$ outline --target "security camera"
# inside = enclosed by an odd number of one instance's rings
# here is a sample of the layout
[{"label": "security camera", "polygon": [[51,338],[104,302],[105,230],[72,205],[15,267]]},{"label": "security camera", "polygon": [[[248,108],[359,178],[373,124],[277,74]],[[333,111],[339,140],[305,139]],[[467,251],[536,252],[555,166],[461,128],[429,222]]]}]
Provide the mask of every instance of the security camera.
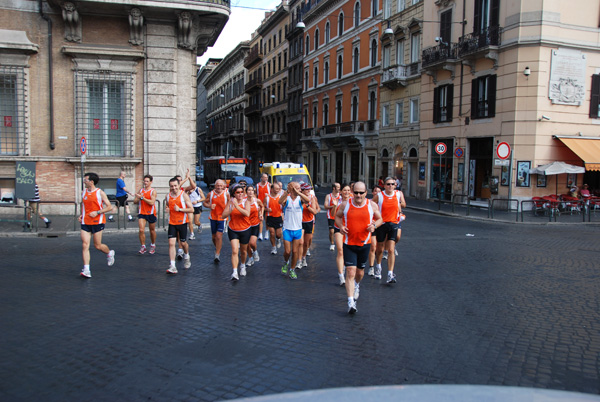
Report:
[{"label": "security camera", "polygon": [[540,119],[541,120],[539,121],[544,120],[550,121],[551,119],[551,118],[545,115],[542,115]]},{"label": "security camera", "polygon": [[435,42],[439,42],[438,43],[443,40],[442,39],[441,37],[435,37]]}]

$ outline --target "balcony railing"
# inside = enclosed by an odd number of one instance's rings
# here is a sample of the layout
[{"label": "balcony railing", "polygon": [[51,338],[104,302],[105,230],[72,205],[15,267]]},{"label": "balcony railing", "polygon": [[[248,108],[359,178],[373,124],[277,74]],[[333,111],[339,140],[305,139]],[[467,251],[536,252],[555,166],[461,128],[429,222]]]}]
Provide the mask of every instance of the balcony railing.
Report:
[{"label": "balcony railing", "polygon": [[415,77],[419,75],[420,66],[418,62],[407,65],[399,65],[385,69],[382,74],[382,84],[390,87],[405,86],[408,79]]},{"label": "balcony railing", "polygon": [[260,103],[259,103],[248,106],[244,110],[244,114],[247,116],[254,114],[260,113],[262,109],[261,108]]},{"label": "balcony railing", "polygon": [[463,57],[488,48],[491,46],[499,46],[501,43],[501,37],[502,27],[491,27],[478,33],[471,33],[464,36],[459,39],[458,48],[458,56]]},{"label": "balcony railing", "polygon": [[258,142],[263,143],[273,142],[274,143],[282,143],[286,141],[286,134],[284,133],[269,133],[267,134],[259,134],[258,138]]},{"label": "balcony railing", "polygon": [[458,43],[451,43],[449,44],[441,44],[437,46],[427,48],[423,50],[422,57],[422,64],[423,68],[429,67],[429,66],[448,61],[457,59],[458,49]]},{"label": "balcony railing", "polygon": [[357,135],[362,135],[375,134],[379,127],[378,120],[370,120],[366,121],[356,121],[327,125],[322,128],[323,137],[328,137]]},{"label": "balcony railing", "polygon": [[263,57],[262,50],[258,45],[255,45],[250,51],[248,55],[246,57],[244,61],[244,67],[248,68],[247,67],[252,65],[256,62],[260,61]]},{"label": "balcony railing", "polygon": [[245,92],[247,92],[251,89],[255,87],[258,89],[262,87],[262,77],[258,76],[260,77],[250,79],[245,85]]}]

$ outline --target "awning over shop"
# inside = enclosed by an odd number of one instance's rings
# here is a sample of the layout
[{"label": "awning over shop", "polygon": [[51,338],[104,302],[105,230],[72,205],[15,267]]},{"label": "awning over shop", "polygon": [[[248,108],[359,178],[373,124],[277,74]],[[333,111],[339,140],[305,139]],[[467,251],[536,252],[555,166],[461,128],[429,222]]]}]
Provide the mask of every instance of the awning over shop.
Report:
[{"label": "awning over shop", "polygon": [[553,136],[558,139],[576,154],[580,158],[584,161],[586,170],[591,171],[600,171],[600,138],[573,137]]}]

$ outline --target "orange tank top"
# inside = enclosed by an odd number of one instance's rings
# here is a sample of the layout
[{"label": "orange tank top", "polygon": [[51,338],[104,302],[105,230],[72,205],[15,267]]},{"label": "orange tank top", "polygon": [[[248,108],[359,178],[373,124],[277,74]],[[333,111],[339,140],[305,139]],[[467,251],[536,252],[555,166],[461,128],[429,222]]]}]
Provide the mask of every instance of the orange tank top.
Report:
[{"label": "orange tank top", "polygon": [[348,234],[344,234],[344,243],[348,245],[362,246],[370,243],[371,239],[371,233],[368,229],[368,226],[373,222],[373,210],[370,201],[366,200],[365,204],[360,207],[355,205],[351,198],[347,203],[343,213],[343,220],[344,224],[348,229]]},{"label": "orange tank top", "polygon": [[267,194],[263,202],[265,204],[265,208],[269,208],[272,210],[269,212],[267,212],[267,216],[276,217],[281,217],[282,215],[282,207],[279,203],[279,202],[281,195],[276,196],[278,197],[273,197],[269,194]]},{"label": "orange tank top", "polygon": [[[332,205],[334,200],[337,200],[338,206],[341,201],[341,195],[339,192],[337,197],[334,197],[332,193],[327,196],[328,198],[329,196],[329,203],[330,207]],[[327,209],[327,215],[328,219],[335,219],[335,213],[337,209],[338,208]]]},{"label": "orange tank top", "polygon": [[175,211],[175,206],[179,206],[179,208],[188,208],[185,202],[184,193],[182,190],[180,193],[174,197],[169,193],[169,198],[168,205],[170,213],[169,216],[169,225],[179,225],[184,224],[188,222],[188,216],[186,212]]},{"label": "orange tank top", "polygon": [[[140,202],[139,213],[143,215],[152,215],[156,216],[156,214],[157,214],[155,205],[151,205],[146,202],[142,200],[140,200]],[[142,188],[139,193],[143,198],[147,199],[151,199],[152,195],[155,191],[153,188],[146,190]]]},{"label": "orange tank top", "polygon": [[224,210],[226,205],[227,205],[228,201],[227,191],[224,191],[220,194],[216,194],[214,190],[210,192],[209,196],[211,208],[213,204],[216,205],[214,209],[211,209],[210,220],[221,221],[226,220],[222,216]]},{"label": "orange tank top", "polygon": [[315,215],[307,209],[312,203],[312,199],[315,197],[311,194],[310,196],[309,194],[310,203],[308,204],[304,204],[303,209],[302,223],[303,222],[311,222],[315,220]]},{"label": "orange tank top", "polygon": [[394,189],[394,193],[390,196],[383,192],[378,195],[378,205],[384,222],[399,223],[401,209],[400,208],[400,192]]},{"label": "orange tank top", "polygon": [[257,198],[260,200],[264,200],[265,195],[269,194],[271,189],[271,186],[269,182],[263,185],[259,184],[261,183],[259,182],[256,187],[257,189]]},{"label": "orange tank top", "polygon": [[89,213],[103,209],[103,203],[100,190],[101,189],[97,188],[92,191],[84,191],[82,195],[82,214],[83,218],[82,223],[86,225],[93,225],[104,224],[106,221],[104,214],[100,214],[93,218],[88,215]]},{"label": "orange tank top", "polygon": [[251,226],[255,226],[260,224],[259,213],[259,208],[258,201],[255,199],[251,204],[251,210],[249,220],[250,218],[250,224]]},{"label": "orange tank top", "polygon": [[[242,231],[247,230],[250,226],[250,217],[247,217],[243,214],[236,208],[233,208],[229,217],[229,223],[228,225],[231,230],[238,231]],[[245,206],[246,200],[242,200],[242,202],[237,204],[242,210]]]}]

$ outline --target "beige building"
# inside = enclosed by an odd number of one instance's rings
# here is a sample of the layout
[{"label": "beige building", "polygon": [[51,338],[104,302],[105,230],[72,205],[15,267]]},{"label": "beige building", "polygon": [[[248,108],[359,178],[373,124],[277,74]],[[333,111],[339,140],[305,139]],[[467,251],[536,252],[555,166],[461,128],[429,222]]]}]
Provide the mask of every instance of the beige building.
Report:
[{"label": "beige building", "polygon": [[[600,94],[600,3],[595,0],[586,0],[576,6],[571,2],[480,0],[424,0],[423,45],[423,67],[421,105],[421,145],[419,149],[419,185],[422,197],[450,199],[453,194],[483,199],[496,198],[528,199],[533,196],[567,192],[567,185],[589,182],[591,188],[600,188],[598,172],[600,157],[600,117],[598,113]],[[529,168],[555,161],[560,161],[586,167],[587,173],[572,177],[566,175],[546,176],[529,174]]]},{"label": "beige building", "polygon": [[404,193],[411,196],[417,196],[419,143],[420,137],[421,56],[421,46],[423,23],[423,1],[403,0],[383,0],[382,17],[389,21],[393,33],[384,33],[382,37],[382,70],[380,96],[380,132],[378,144],[378,170],[381,176],[396,176],[402,179]]},{"label": "beige building", "polygon": [[126,185],[131,190],[140,188],[144,173],[155,176],[154,186],[164,194],[168,189],[168,179],[195,165],[195,95],[196,57],[213,45],[229,16],[229,2],[224,0],[198,1],[131,2],[89,1],[67,2],[18,0],[14,2],[3,2],[0,19],[0,113],[3,119],[0,128],[0,193],[14,191],[16,161],[35,162],[42,201],[79,201],[81,190],[81,168],[80,143],[84,137],[87,143],[84,171],[94,171],[102,177],[100,185],[110,193],[115,191],[115,181],[122,169],[127,173]]}]

